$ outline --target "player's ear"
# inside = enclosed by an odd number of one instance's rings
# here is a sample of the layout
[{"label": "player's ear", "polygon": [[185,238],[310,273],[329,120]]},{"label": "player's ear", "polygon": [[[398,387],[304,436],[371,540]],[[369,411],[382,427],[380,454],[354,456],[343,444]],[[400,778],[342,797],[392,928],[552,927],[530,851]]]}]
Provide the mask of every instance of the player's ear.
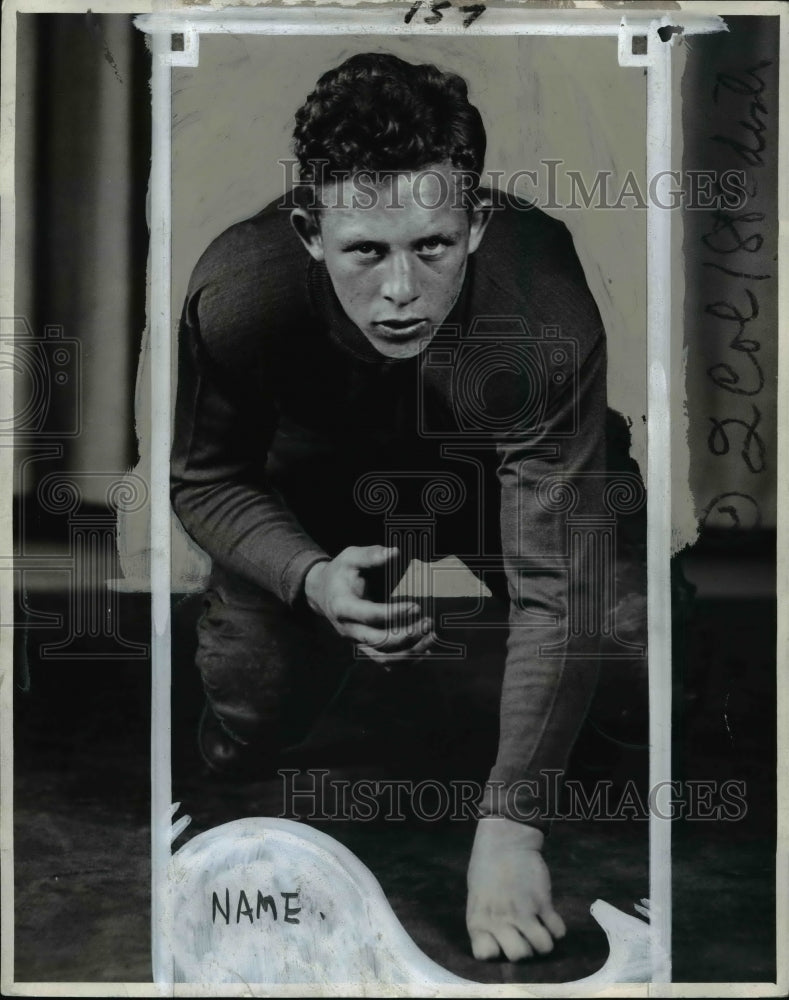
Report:
[{"label": "player's ear", "polygon": [[315,211],[304,208],[296,208],[291,211],[290,219],[292,226],[307,250],[316,261],[324,261],[324,251],[319,219]]},{"label": "player's ear", "polygon": [[473,253],[479,247],[492,214],[492,200],[486,196],[477,195],[474,206],[471,212],[468,253]]}]

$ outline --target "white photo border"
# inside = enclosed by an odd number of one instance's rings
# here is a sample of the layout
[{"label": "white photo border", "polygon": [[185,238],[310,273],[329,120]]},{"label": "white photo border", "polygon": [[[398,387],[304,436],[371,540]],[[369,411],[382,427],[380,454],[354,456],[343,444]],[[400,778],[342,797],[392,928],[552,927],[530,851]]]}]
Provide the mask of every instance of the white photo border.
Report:
[{"label": "white photo border", "polygon": [[[6,0],[3,7],[0,268],[0,316],[13,315],[15,243],[14,184],[14,143],[16,51],[15,21],[17,13],[139,13],[138,26],[152,35],[153,148],[151,182],[151,293],[149,317],[152,391],[151,514],[152,653],[152,947],[155,983],[15,983],[13,960],[13,738],[12,629],[0,629],[0,755],[2,866],[2,991],[8,995],[104,995],[119,988],[127,996],[196,995],[192,986],[172,983],[172,957],[167,950],[167,876],[174,829],[170,764],[170,509],[169,495],[171,330],[170,251],[171,244],[170,127],[171,66],[198,64],[200,34],[216,31],[276,34],[517,34],[618,36],[620,64],[647,68],[647,175],[670,169],[671,102],[670,73],[671,45],[661,41],[656,30],[665,25],[681,24],[686,35],[724,29],[719,15],[755,14],[780,17],[782,63],[789,50],[789,16],[781,3],[682,2],[660,17],[655,9],[579,1],[572,10],[539,9],[526,1],[488,7],[485,18],[464,29],[460,23],[403,24],[409,2],[377,4],[362,9],[340,3],[300,8],[259,2],[234,8],[196,8],[186,0],[168,8],[158,2],[53,0]],[[669,555],[671,550],[669,381],[670,365],[671,215],[650,202],[647,221],[648,283],[647,322],[648,380],[648,621],[650,692],[650,786],[671,778],[671,629]],[[654,983],[606,990],[606,995],[706,996],[711,986],[719,996],[782,996],[789,985],[789,955],[779,944],[789,925],[789,776],[779,762],[777,866],[777,984],[671,983],[669,965],[658,961]],[[650,890],[654,956],[671,955],[671,821],[650,815]],[[778,760],[786,759],[789,748],[789,616],[778,614]],[[789,510],[788,443],[789,393],[778,394],[778,511]],[[778,608],[784,607],[789,591],[787,518],[778,516]],[[787,105],[789,73],[780,80],[779,176],[787,176]],[[496,987],[482,984],[461,995],[541,995],[558,988],[533,985]],[[13,523],[10,496],[4,494],[0,512],[0,552],[12,552]],[[779,184],[779,266],[789,247],[786,225],[789,197],[785,184]],[[13,415],[13,372],[0,371],[0,420]],[[309,985],[278,987],[279,995],[330,995],[328,988]],[[0,448],[0,482],[13,482],[12,449]],[[0,590],[0,621],[9,622],[13,613],[12,592]],[[634,56],[629,43],[634,33],[648,36],[647,54]],[[779,284],[779,316],[789,316],[789,293],[785,280]],[[789,381],[789,351],[780,351],[779,384]],[[198,995],[239,996],[234,987],[210,987]],[[172,51],[171,35],[183,34],[183,50]],[[349,995],[347,985],[335,993]]]}]

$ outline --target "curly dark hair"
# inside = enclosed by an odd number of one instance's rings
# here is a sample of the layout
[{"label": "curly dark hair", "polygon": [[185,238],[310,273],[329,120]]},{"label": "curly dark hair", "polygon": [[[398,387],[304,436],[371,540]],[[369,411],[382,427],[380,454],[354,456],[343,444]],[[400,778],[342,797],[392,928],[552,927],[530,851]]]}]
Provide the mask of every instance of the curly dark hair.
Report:
[{"label": "curly dark hair", "polygon": [[411,64],[391,54],[365,53],[350,57],[339,66],[323,74],[297,114],[292,146],[299,163],[301,184],[320,184],[319,171],[327,171],[336,177],[364,171],[372,173],[419,169],[428,165],[449,160],[456,169],[472,174],[477,185],[483,166],[487,138],[480,113],[468,100],[467,84],[461,76],[441,71],[432,64]]}]

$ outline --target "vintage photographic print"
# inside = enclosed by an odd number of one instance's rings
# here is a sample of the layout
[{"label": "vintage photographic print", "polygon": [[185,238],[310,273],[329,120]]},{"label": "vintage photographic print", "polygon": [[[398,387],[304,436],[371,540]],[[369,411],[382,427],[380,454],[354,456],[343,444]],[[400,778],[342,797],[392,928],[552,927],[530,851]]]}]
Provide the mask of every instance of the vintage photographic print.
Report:
[{"label": "vintage photographic print", "polygon": [[787,994],[786,742],[784,529],[786,416],[778,336],[787,302],[779,273],[783,7],[773,3],[469,3],[459,0],[327,5],[32,2],[4,4],[0,338],[2,390],[2,979],[4,995],[398,996],[665,995],[779,996]]}]

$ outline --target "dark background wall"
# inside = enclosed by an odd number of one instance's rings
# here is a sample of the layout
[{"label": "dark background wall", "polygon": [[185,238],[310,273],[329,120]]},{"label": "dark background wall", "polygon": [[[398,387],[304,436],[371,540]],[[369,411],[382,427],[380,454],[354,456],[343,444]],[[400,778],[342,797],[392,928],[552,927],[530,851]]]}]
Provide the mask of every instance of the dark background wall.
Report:
[{"label": "dark background wall", "polygon": [[[39,479],[56,469],[87,473],[121,473],[136,462],[133,398],[141,338],[145,323],[145,282],[147,247],[146,197],[150,159],[149,59],[144,36],[134,28],[130,17],[86,15],[22,15],[18,16],[17,187],[16,313],[21,333],[43,339],[49,326],[51,342],[37,351],[50,367],[50,392],[39,393],[39,406],[29,410],[18,450],[31,456],[44,439],[61,447],[55,459],[41,459],[28,466],[17,491],[30,497]],[[18,365],[16,413],[24,410],[36,391],[37,372]],[[52,356],[55,340],[66,338],[70,358],[62,367]],[[87,479],[82,488],[90,501],[103,501],[103,486],[93,490]]]}]

